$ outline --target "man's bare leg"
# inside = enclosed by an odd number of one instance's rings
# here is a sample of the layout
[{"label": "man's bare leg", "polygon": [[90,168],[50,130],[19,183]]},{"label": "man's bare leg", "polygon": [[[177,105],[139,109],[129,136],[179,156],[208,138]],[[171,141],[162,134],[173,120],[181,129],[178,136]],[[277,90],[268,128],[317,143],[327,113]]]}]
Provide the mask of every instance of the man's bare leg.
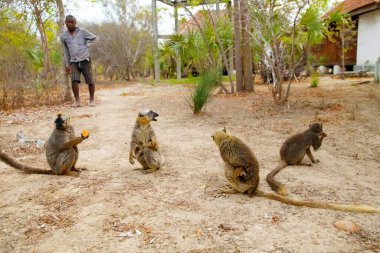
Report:
[{"label": "man's bare leg", "polygon": [[73,107],[80,107],[80,103],[79,90],[79,83],[75,81],[73,81],[72,84],[72,89],[75,99],[75,103],[74,101]]},{"label": "man's bare leg", "polygon": [[90,97],[89,106],[95,106],[94,94],[95,92],[95,84],[90,84],[88,85],[89,93]]}]

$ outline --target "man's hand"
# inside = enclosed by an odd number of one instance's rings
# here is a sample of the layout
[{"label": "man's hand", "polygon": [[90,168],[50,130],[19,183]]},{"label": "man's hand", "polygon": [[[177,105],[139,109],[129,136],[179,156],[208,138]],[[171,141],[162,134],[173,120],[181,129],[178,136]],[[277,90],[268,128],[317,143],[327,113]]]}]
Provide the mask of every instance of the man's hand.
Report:
[{"label": "man's hand", "polygon": [[66,74],[70,74],[71,72],[71,67],[70,66],[66,66],[66,69],[65,67]]}]

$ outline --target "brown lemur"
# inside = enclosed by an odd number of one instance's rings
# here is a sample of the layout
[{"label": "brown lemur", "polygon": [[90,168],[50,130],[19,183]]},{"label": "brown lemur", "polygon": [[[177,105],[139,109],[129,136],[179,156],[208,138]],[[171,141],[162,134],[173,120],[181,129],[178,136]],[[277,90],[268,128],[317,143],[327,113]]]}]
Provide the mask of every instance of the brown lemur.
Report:
[{"label": "brown lemur", "polygon": [[263,197],[281,202],[287,204],[297,206],[304,206],[314,208],[318,208],[356,212],[380,213],[380,209],[377,209],[370,206],[362,205],[345,205],[298,200],[291,199],[274,194],[264,192],[258,189],[259,179],[259,165],[254,154],[246,144],[238,138],[230,134],[225,129],[220,131],[216,131],[212,137],[215,143],[218,147],[222,158],[225,163],[224,168],[225,176],[229,184],[232,189],[223,190],[224,193],[245,193],[252,197],[253,196]]},{"label": "brown lemur", "polygon": [[140,112],[139,113],[136,119],[135,125],[131,137],[129,155],[129,162],[134,165],[134,159],[137,155],[140,149],[137,144],[141,141],[143,145],[150,143],[151,149],[154,147],[154,150],[157,151],[159,150],[157,139],[154,131],[150,124],[151,121],[157,121],[156,117],[160,115],[155,112],[151,110],[147,109]]},{"label": "brown lemur", "polygon": [[312,163],[316,163],[320,161],[314,158],[311,151],[311,146],[316,151],[321,147],[323,139],[327,136],[323,131],[322,123],[312,123],[306,131],[294,135],[290,137],[285,140],[280,149],[280,155],[281,161],[279,165],[272,171],[267,175],[266,179],[269,184],[274,191],[281,195],[286,196],[287,192],[284,186],[280,183],[274,179],[274,176],[287,166],[290,165],[304,165],[311,166],[311,163],[307,163],[301,162],[306,154],[308,156]]},{"label": "brown lemur", "polygon": [[80,172],[75,166],[78,159],[79,153],[77,145],[90,136],[82,133],[80,137],[76,137],[73,126],[70,123],[70,117],[64,117],[59,113],[55,121],[55,127],[48,140],[46,146],[46,158],[51,170],[41,169],[35,168],[18,162],[6,154],[2,151],[0,151],[0,160],[12,167],[23,171],[27,173],[40,174],[69,175],[74,175],[73,171]]},{"label": "brown lemur", "polygon": [[136,155],[136,158],[139,163],[143,166],[144,172],[148,173],[153,172],[159,169],[162,165],[162,158],[160,153],[157,148],[157,145],[152,143],[151,139],[149,142],[144,144],[142,141],[139,141],[137,145],[138,149],[139,149]]}]

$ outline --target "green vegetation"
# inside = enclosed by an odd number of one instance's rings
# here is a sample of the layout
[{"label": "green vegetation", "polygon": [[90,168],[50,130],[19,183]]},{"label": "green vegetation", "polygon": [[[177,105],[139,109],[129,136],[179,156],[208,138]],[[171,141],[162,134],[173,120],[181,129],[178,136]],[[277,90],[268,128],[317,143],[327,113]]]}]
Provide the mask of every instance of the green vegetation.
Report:
[{"label": "green vegetation", "polygon": [[312,74],[311,75],[311,87],[314,88],[318,87],[318,86],[320,79],[319,74],[320,73],[316,72]]},{"label": "green vegetation", "polygon": [[218,45],[216,36],[219,37],[225,49],[233,47],[233,28],[231,23],[226,15],[222,15],[217,19],[214,20],[216,28],[216,32],[214,29],[211,21],[209,11],[200,11],[202,18],[200,22],[201,27],[187,32],[183,34],[175,34],[161,44],[159,48],[161,73],[164,78],[172,78],[175,76],[176,62],[176,56],[178,52],[181,59],[181,70],[184,75],[191,78],[192,72],[204,73],[208,70],[210,66],[222,65],[221,51]]},{"label": "green vegetation", "polygon": [[[198,11],[189,8],[188,4],[178,3],[187,13],[189,18],[182,18],[180,26],[180,32],[160,41],[158,48],[161,83],[172,85],[185,85],[194,89],[191,103],[195,113],[199,112],[207,101],[214,87],[211,83],[219,83],[223,92],[227,93],[244,90],[250,91],[251,69],[264,80],[268,77],[273,77],[272,92],[275,102],[282,103],[286,101],[290,93],[292,78],[309,69],[308,64],[317,61],[311,55],[311,47],[326,37],[342,40],[342,65],[345,65],[344,54],[350,44],[351,30],[353,23],[343,14],[332,13],[327,22],[319,17],[326,11],[329,0],[295,0],[274,1],[251,0],[242,2],[238,10],[230,2],[217,12],[209,5]],[[0,9],[0,109],[11,109],[29,105],[58,104],[69,100],[71,92],[70,82],[63,73],[62,51],[59,36],[62,30],[66,30],[64,23],[56,21],[65,16],[62,1],[40,1],[25,0],[21,1],[1,1]],[[100,22],[84,23],[79,16],[79,24],[100,37],[99,43],[91,48],[91,56],[96,80],[123,81],[135,80],[156,86],[153,75],[154,58],[152,52],[155,47],[152,32],[152,23],[151,10],[147,8],[140,8],[137,1],[128,1],[122,4],[117,1],[110,1],[114,3],[104,7],[104,12],[108,14],[108,20]],[[240,25],[249,27],[249,34],[238,31],[239,24],[234,26],[232,20],[238,20],[240,15],[249,17]],[[242,73],[245,77],[237,83],[231,69],[235,69],[240,79]],[[49,91],[53,94],[62,92],[61,96],[55,96],[58,101],[50,101]],[[181,75],[186,78],[175,80],[177,67],[181,69]],[[312,87],[318,87],[319,77],[312,77]],[[227,71],[230,77],[219,75],[222,68]],[[195,7],[201,1],[188,1]],[[218,66],[219,71],[210,70],[210,66]],[[230,88],[223,86],[222,82],[230,83]],[[331,22],[336,28],[329,32]],[[282,86],[285,80],[289,80],[286,88]],[[237,47],[242,50],[237,58]],[[163,10],[157,8],[158,14]],[[210,0],[209,4],[216,3]],[[16,100],[12,97],[21,97]]]},{"label": "green vegetation", "polygon": [[173,85],[190,84],[195,84],[199,82],[200,77],[192,77],[194,76],[190,77],[179,79],[174,78],[161,80],[160,83]]},{"label": "green vegetation", "polygon": [[[180,79],[179,80],[175,78],[167,79],[160,80],[160,83],[165,84],[174,85],[191,84],[195,85],[196,84],[200,81],[201,77],[194,77],[193,76],[189,77]],[[223,82],[227,82],[228,80],[228,76],[221,76],[222,83]],[[233,80],[237,79],[235,78],[237,77],[233,76]],[[143,80],[140,81],[143,82]]]},{"label": "green vegetation", "polygon": [[190,106],[193,111],[194,114],[199,114],[206,103],[209,102],[211,96],[216,87],[220,85],[222,81],[222,76],[221,72],[217,67],[206,72],[200,76],[197,84],[192,92],[190,96]]}]

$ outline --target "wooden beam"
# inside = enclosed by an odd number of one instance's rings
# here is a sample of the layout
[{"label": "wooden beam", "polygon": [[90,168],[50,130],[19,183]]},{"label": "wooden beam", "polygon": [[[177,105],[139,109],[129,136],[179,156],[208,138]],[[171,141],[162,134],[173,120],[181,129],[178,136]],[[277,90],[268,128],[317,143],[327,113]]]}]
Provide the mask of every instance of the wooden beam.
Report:
[{"label": "wooden beam", "polygon": [[171,39],[169,38],[173,35],[167,35],[159,34],[158,37],[158,39]]},{"label": "wooden beam", "polygon": [[153,34],[154,44],[153,48],[154,66],[154,77],[156,82],[159,83],[160,79],[160,70],[158,54],[158,32],[157,21],[157,17],[156,0],[152,0],[152,6],[153,26]]},{"label": "wooden beam", "polygon": [[172,2],[169,0],[156,0],[158,1],[171,6],[174,6]]},{"label": "wooden beam", "polygon": [[[180,54],[178,48],[176,51],[176,69],[177,79],[180,80],[181,78],[181,59]],[[179,32],[179,28],[178,11],[178,7],[177,3],[174,7],[174,11],[175,27],[175,33],[178,34]]]},{"label": "wooden beam", "polygon": [[[202,1],[196,5],[201,5],[216,4],[223,3],[227,3],[231,0],[204,0],[206,1]],[[193,2],[195,1],[189,0],[177,0],[177,3],[181,3],[187,6],[189,6],[193,5]],[[173,0],[156,0],[163,3],[174,7],[175,5],[175,1]],[[178,7],[180,7],[179,5]]]}]

